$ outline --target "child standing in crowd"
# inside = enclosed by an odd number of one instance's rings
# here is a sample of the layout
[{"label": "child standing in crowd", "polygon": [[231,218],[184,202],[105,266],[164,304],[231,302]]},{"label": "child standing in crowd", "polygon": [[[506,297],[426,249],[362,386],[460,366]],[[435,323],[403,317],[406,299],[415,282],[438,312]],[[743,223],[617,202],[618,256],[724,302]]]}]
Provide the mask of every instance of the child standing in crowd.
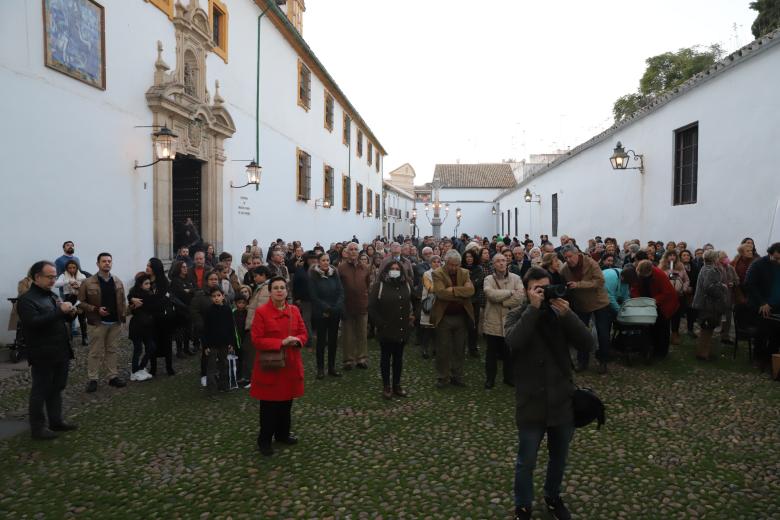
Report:
[{"label": "child standing in crowd", "polygon": [[235,345],[238,357],[237,372],[238,382],[239,386],[244,386],[249,382],[241,376],[242,372],[242,363],[246,361],[246,357],[243,351],[243,336],[246,326],[248,312],[247,307],[248,302],[246,296],[240,294],[234,299],[233,320],[235,331]]},{"label": "child standing in crowd", "polygon": [[208,308],[204,314],[204,326],[203,343],[204,351],[207,361],[207,369],[206,374],[208,387],[213,391],[215,386],[221,391],[228,391],[228,365],[227,354],[235,352],[236,335],[232,312],[229,306],[225,304],[225,297],[223,292],[219,287],[211,289],[210,295],[212,304]]}]

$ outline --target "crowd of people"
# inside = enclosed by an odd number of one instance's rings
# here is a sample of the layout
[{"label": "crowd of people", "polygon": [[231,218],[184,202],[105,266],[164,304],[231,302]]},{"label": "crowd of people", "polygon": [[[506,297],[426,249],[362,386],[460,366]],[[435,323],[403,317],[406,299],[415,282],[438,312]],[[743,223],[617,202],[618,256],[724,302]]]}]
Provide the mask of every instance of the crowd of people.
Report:
[{"label": "crowd of people", "polygon": [[772,244],[761,258],[752,239],[743,239],[733,259],[710,244],[691,250],[685,242],[624,242],[596,236],[582,246],[564,234],[556,246],[543,234],[541,240],[463,235],[444,239],[398,237],[391,242],[378,238],[362,245],[358,239],[305,249],[300,242],[273,241],[265,252],[254,240],[235,262],[231,252],[217,253],[210,244],[180,246],[167,272],[161,259],[151,258],[126,289],[122,279],[112,274],[113,258],[107,251],[97,255],[95,274],[87,273],[71,241],[63,243],[63,254],[53,262],[37,261],[19,284],[18,312],[33,374],[29,419],[34,439],[49,439],[76,426],[63,420],[61,391],[65,388],[74,335],[88,348],[86,392],[98,392],[101,380],[114,387],[125,387],[118,363],[122,326],[129,319],[128,335],[132,345],[130,381],[143,382],[157,376],[157,360],[163,357],[167,375],[175,375],[174,360],[200,354],[200,384],[214,392],[245,388],[260,402],[259,451],[272,456],[272,442],[298,443],[290,427],[292,401],[304,394],[301,348],[310,347],[316,351],[316,379],[342,378],[345,371],[369,369],[368,340],[375,337],[380,346],[379,379],[384,400],[410,396],[401,382],[406,345],[414,344],[423,359],[435,358],[431,380],[438,388],[467,386],[464,374],[465,357],[484,358],[484,389],[493,390],[501,361],[501,383],[516,389],[519,438],[515,491],[517,518],[530,518],[532,475],[540,439],[547,433],[550,458],[545,494],[549,511],[561,519],[568,516],[558,492],[572,434],[570,346],[577,350],[575,371],[588,371],[593,349],[599,374],[608,374],[614,322],[623,302],[642,296],[656,301],[657,319],[649,329],[654,358],[664,358],[685,332],[697,341],[694,356],[703,362],[713,358],[716,332],[720,344],[730,344],[746,333],[755,343],[755,360],[763,369],[780,344],[780,243]]}]

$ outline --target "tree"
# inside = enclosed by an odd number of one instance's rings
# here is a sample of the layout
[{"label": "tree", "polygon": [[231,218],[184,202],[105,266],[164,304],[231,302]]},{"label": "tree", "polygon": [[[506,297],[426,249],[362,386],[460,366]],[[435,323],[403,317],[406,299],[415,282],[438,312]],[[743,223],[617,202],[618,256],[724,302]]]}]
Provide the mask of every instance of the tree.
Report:
[{"label": "tree", "polygon": [[685,48],[680,49],[676,52],[668,52],[646,59],[647,68],[641,79],[638,91],[618,98],[613,105],[613,113],[616,124],[649,104],[656,97],[672,90],[700,72],[704,71],[722,57],[722,50],[719,45],[713,45],[705,49],[699,47]]},{"label": "tree", "polygon": [[749,8],[758,12],[757,16],[751,27],[753,36],[757,39],[779,27],[780,29],[780,0],[757,0],[750,3]]}]

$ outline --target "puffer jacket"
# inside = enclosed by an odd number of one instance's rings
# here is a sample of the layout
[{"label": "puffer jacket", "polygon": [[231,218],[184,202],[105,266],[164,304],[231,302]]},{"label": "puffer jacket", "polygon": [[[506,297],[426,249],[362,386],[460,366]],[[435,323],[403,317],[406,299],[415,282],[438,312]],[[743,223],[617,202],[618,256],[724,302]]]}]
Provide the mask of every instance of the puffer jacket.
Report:
[{"label": "puffer jacket", "polygon": [[510,310],[520,305],[526,299],[522,281],[519,276],[508,271],[503,278],[499,278],[496,273],[485,278],[484,283],[485,306],[483,332],[487,335],[504,337],[504,321]]},{"label": "puffer jacket", "polygon": [[593,336],[573,311],[557,317],[548,307],[538,309],[526,303],[508,313],[505,323],[505,341],[512,354],[516,397],[516,422],[518,427],[530,426],[539,427],[573,424],[572,396],[575,389],[569,353],[569,345],[581,351],[589,351],[594,345]]},{"label": "puffer jacket", "polygon": [[32,284],[29,290],[19,298],[17,305],[19,317],[26,342],[28,358],[31,365],[66,361],[72,357],[70,327],[69,322],[74,319],[61,312],[58,305],[59,300],[55,294],[36,285]]},{"label": "puffer jacket", "polygon": [[319,320],[325,312],[333,316],[340,316],[344,305],[344,293],[340,278],[335,268],[330,265],[327,272],[323,272],[319,267],[315,265],[310,270],[308,276],[309,289],[308,290],[312,305],[312,320]]}]

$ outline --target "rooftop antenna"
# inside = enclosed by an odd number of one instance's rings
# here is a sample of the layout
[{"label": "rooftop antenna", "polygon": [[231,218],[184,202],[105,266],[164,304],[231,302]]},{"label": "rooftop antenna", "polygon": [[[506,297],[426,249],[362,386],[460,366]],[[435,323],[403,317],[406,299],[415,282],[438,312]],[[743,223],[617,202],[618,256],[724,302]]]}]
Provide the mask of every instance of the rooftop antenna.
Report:
[{"label": "rooftop antenna", "polygon": [[732,28],[734,35],[733,34],[734,42],[734,48],[735,50],[740,48],[739,29],[743,27],[744,26],[735,22],[732,24]]}]

